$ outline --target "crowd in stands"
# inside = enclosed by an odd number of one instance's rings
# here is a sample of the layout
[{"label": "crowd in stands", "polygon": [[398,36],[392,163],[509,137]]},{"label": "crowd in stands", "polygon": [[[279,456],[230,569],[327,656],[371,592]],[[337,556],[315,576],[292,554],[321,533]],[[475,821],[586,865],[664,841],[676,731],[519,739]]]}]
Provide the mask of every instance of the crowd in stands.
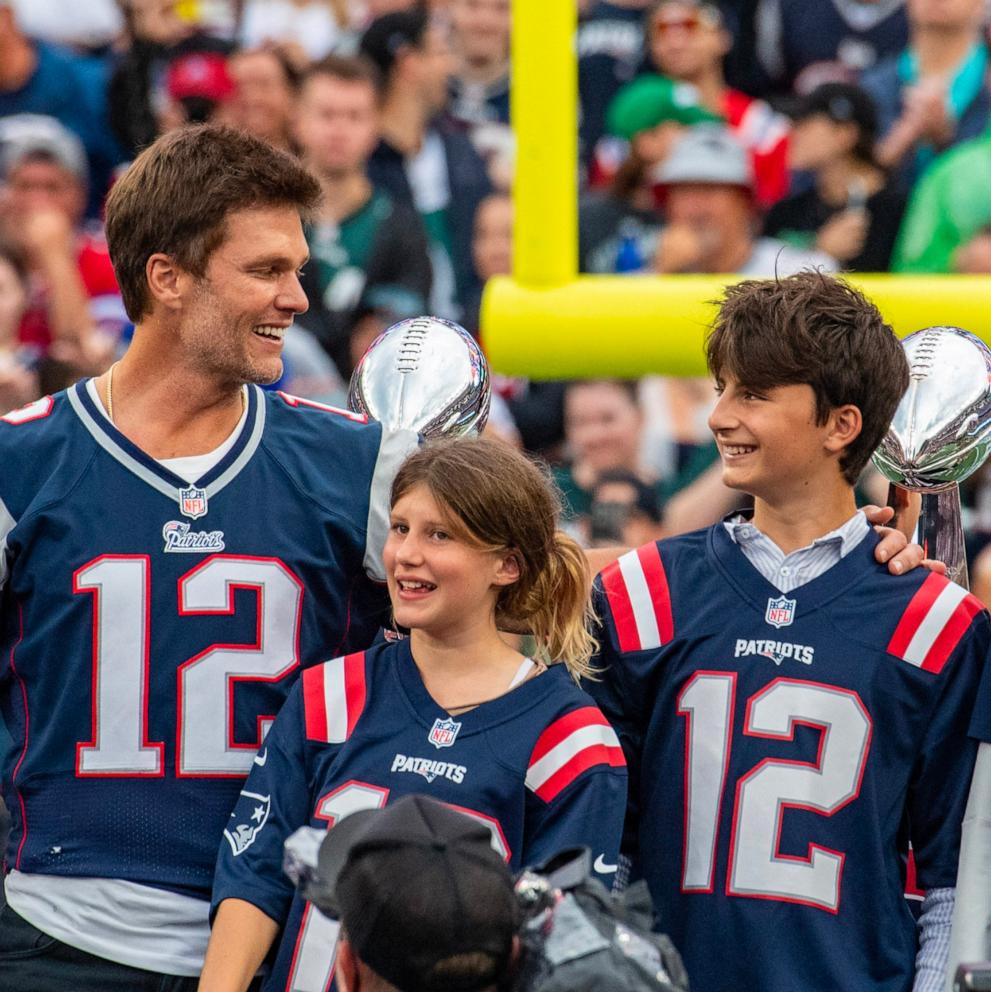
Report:
[{"label": "crowd in stands", "polygon": [[[399,319],[427,312],[459,321],[485,342],[478,315],[485,280],[511,271],[513,140],[510,124],[511,0],[0,0],[0,407],[6,410],[104,369],[127,348],[130,329],[101,232],[100,215],[105,193],[138,152],[163,132],[192,122],[230,122],[300,158],[321,183],[324,201],[306,229],[311,256],[302,279],[310,305],[286,338],[284,374],[277,387],[340,405],[355,361],[379,332]],[[784,275],[811,266],[839,272],[991,273],[991,97],[987,0],[577,0],[580,113],[580,267],[591,273]],[[550,383],[500,378],[493,430],[552,461],[566,496],[566,526],[585,543],[634,542],[708,523],[734,503],[718,480],[706,421],[713,397],[707,383],[647,376],[638,382]],[[979,477],[968,494],[975,551],[991,536],[991,486]],[[868,476],[862,490],[883,503],[884,489]]]}]

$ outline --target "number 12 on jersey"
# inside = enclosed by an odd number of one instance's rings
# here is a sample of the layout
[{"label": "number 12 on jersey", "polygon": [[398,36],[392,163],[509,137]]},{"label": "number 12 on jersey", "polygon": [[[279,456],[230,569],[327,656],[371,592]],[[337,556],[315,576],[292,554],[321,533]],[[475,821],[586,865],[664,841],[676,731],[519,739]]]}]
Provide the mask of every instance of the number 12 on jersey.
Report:
[{"label": "number 12 on jersey", "polygon": [[[809,842],[807,857],[781,854],[778,849],[783,817],[790,807],[830,816],[854,800],[859,794],[872,736],[872,721],[857,693],[837,686],[779,677],[748,699],[742,731],[744,736],[791,742],[798,724],[817,729],[821,736],[815,763],[765,757],[736,781],[726,884],[726,895],[794,902],[836,913],[839,908],[844,853]],[[732,749],[737,673],[698,670],[679,693],[677,713],[686,719],[685,768],[685,833],[682,887],[684,892],[713,892],[720,818]]]}]

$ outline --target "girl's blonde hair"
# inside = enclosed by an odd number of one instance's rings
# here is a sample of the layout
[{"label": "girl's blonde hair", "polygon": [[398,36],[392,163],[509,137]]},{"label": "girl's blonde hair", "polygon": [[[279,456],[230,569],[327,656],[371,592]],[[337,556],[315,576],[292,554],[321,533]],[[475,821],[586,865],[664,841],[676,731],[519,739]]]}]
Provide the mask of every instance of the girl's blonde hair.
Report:
[{"label": "girl's blonde hair", "polygon": [[484,438],[463,438],[430,442],[409,457],[399,469],[392,486],[391,505],[417,485],[424,485],[447,513],[453,534],[481,550],[513,553],[521,573],[518,581],[501,589],[496,605],[496,622],[501,628],[529,630],[537,644],[536,658],[549,664],[562,661],[576,679],[593,674],[590,659],[598,646],[590,630],[595,618],[591,604],[589,567],[580,546],[556,528],[561,496],[546,470],[505,443]]}]

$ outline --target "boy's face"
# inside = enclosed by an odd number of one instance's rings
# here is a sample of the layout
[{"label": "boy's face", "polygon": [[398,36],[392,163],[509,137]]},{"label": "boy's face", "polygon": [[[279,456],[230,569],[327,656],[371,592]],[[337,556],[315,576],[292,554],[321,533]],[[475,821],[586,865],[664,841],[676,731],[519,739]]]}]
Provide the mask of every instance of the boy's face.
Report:
[{"label": "boy's face", "polygon": [[802,495],[811,500],[818,495],[817,482],[837,473],[837,460],[826,444],[831,432],[830,419],[824,425],[816,422],[815,394],[808,384],[780,386],[761,391],[752,390],[728,375],[717,386],[719,398],[708,422],[717,443],[722,463],[724,484],[775,504],[791,495]]}]

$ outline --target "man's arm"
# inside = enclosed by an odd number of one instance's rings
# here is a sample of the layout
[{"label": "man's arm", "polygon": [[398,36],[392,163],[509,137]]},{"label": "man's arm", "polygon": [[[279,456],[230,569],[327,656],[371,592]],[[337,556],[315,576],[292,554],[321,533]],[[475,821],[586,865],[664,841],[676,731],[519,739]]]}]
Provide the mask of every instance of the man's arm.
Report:
[{"label": "man's arm", "polygon": [[279,931],[279,924],[252,903],[230,897],[221,903],[216,915],[197,992],[245,992],[266,956]]}]

